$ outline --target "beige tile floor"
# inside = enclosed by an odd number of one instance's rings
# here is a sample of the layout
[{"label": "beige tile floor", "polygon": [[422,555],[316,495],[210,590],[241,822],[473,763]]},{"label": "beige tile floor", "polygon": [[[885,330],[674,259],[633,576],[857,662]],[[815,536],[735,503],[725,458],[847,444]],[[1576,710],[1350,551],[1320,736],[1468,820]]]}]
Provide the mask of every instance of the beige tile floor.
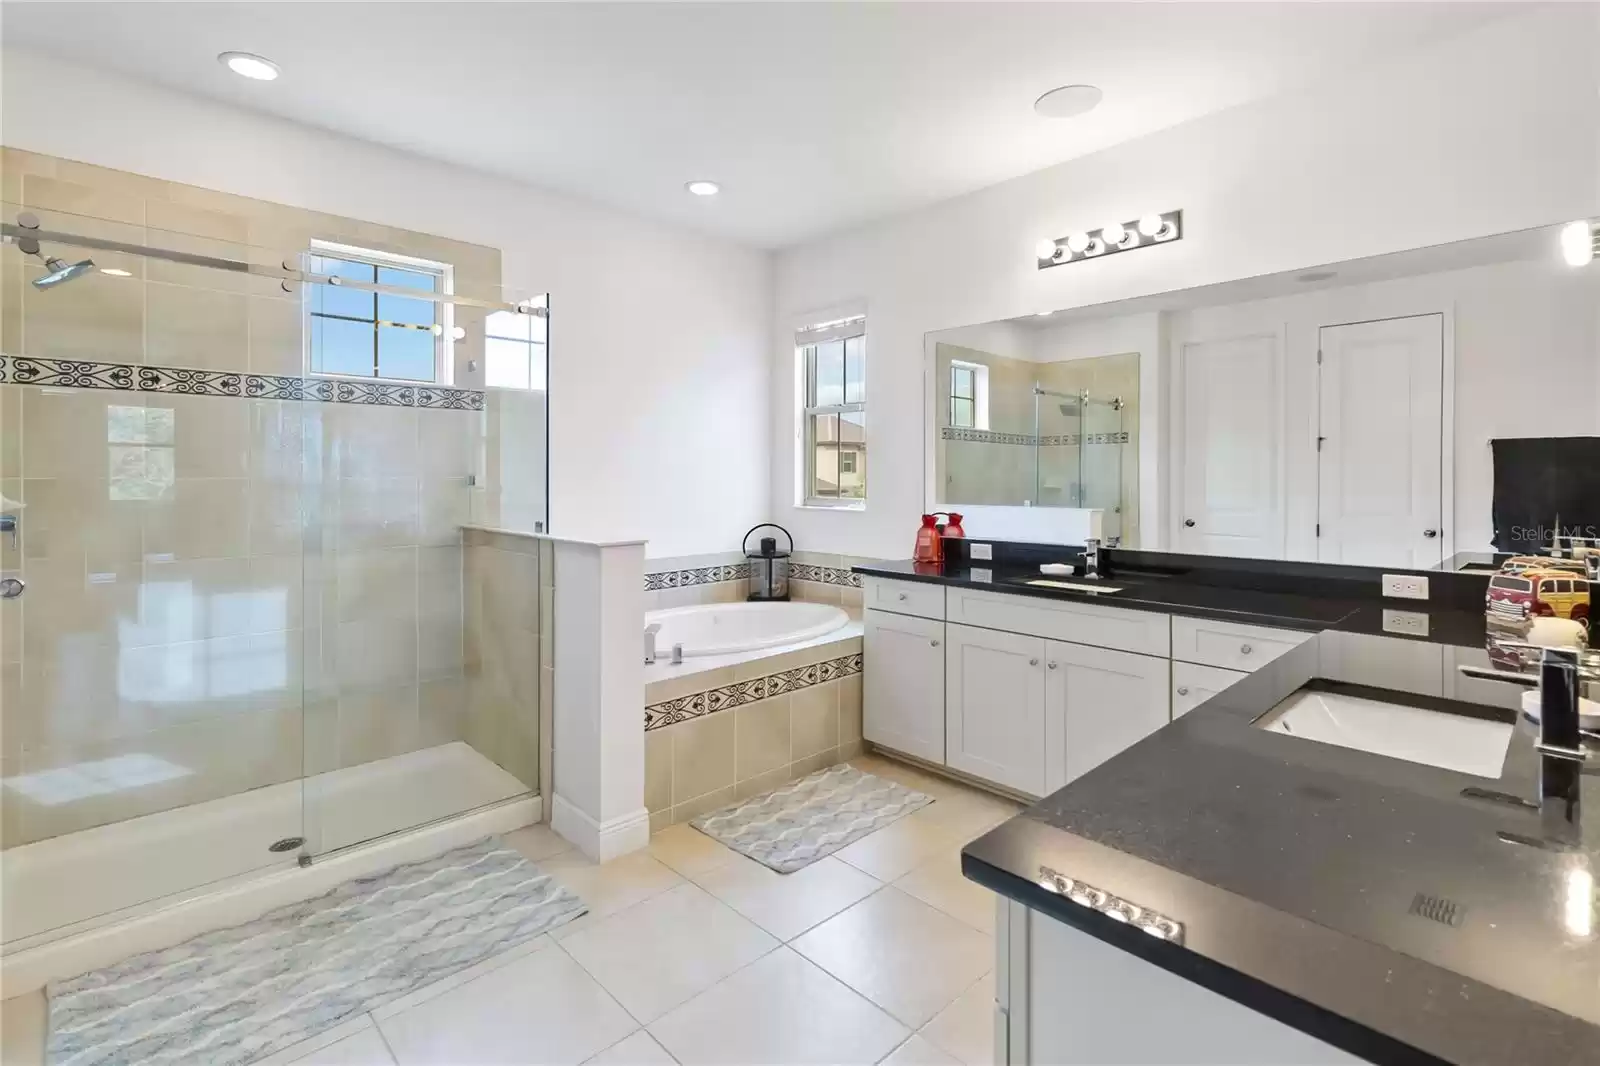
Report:
[{"label": "beige tile floor", "polygon": [[[960,845],[1016,811],[1016,805],[867,755],[855,764],[929,792],[937,802],[791,875],[779,875],[681,824],[655,835],[648,850],[601,865],[591,864],[543,825],[517,831],[506,840],[583,897],[592,912],[547,935],[275,1055],[268,1063],[331,1066],[487,1066],[493,1064],[591,1063],[627,1066],[678,1062],[686,1064],[886,1063],[898,1066],[957,1063],[984,1066],[992,1061],[994,899],[987,891],[960,877]],[[42,1061],[44,998],[37,993],[5,1001],[0,1019],[0,1064],[34,1066]]]}]

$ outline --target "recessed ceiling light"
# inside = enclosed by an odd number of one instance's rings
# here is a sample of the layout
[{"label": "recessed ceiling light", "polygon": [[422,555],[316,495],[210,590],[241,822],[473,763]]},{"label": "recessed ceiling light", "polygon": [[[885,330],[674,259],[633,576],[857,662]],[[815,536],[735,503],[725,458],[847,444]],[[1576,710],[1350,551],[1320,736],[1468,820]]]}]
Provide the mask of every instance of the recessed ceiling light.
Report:
[{"label": "recessed ceiling light", "polygon": [[266,58],[250,53],[238,51],[229,51],[219,54],[218,60],[234,72],[242,76],[253,80],[268,81],[274,80],[281,74],[278,66]]},{"label": "recessed ceiling light", "polygon": [[1091,85],[1066,85],[1046,92],[1035,101],[1034,108],[1039,115],[1052,118],[1066,118],[1081,115],[1095,108],[1102,101],[1103,93],[1099,88]]},{"label": "recessed ceiling light", "polygon": [[708,197],[720,193],[720,186],[715,182],[707,180],[696,180],[686,183],[685,189],[696,196]]},{"label": "recessed ceiling light", "polygon": [[116,277],[131,277],[131,272],[118,268],[103,268],[100,272],[102,275]]}]

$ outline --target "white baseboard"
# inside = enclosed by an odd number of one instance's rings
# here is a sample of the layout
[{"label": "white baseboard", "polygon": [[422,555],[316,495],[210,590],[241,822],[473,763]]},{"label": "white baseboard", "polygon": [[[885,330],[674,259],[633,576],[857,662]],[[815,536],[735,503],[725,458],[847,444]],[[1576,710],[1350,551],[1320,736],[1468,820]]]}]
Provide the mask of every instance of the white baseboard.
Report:
[{"label": "white baseboard", "polygon": [[551,823],[553,830],[576,846],[587,856],[597,862],[604,862],[647,846],[649,842],[649,812],[642,807],[633,813],[601,824],[558,794],[553,797]]},{"label": "white baseboard", "polygon": [[200,934],[249,921],[277,907],[315,897],[352,878],[368,876],[404,863],[421,861],[488,836],[510,832],[542,820],[541,799],[532,795],[335,853],[304,868],[281,869],[259,877],[201,893],[119,921],[0,956],[0,990],[7,999],[39,988],[50,982],[110,965],[132,955],[173,946]]}]

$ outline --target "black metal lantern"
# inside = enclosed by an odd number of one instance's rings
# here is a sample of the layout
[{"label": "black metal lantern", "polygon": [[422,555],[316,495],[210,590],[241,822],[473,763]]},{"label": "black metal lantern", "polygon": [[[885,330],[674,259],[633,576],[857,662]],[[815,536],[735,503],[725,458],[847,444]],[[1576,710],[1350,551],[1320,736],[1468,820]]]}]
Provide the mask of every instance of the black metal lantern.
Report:
[{"label": "black metal lantern", "polygon": [[[789,580],[790,558],[793,548],[792,536],[782,526],[767,523],[758,525],[747,532],[742,543],[749,570],[749,601],[789,601]],[[775,537],[760,538],[758,552],[750,551],[748,542],[752,534],[764,528],[771,528],[783,533],[788,543],[787,549],[779,552]]]}]

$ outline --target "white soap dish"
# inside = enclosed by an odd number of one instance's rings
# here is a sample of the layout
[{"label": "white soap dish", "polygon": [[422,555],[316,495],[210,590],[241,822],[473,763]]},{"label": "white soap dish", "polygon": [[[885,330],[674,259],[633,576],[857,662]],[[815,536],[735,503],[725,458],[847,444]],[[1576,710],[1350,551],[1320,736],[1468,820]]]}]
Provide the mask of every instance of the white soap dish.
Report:
[{"label": "white soap dish", "polygon": [[1074,576],[1075,572],[1075,568],[1071,564],[1059,563],[1048,563],[1039,565],[1039,571],[1043,574],[1051,576]]}]

